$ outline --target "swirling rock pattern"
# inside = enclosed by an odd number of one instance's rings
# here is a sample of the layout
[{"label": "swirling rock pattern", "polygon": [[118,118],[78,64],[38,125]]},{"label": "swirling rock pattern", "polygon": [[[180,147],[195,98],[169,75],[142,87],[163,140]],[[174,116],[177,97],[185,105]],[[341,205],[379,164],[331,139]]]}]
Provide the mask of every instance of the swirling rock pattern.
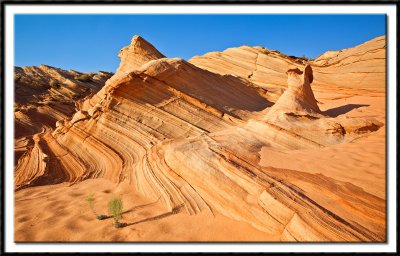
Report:
[{"label": "swirling rock pattern", "polygon": [[[32,141],[33,134],[42,133],[56,127],[56,122],[71,117],[79,106],[79,101],[86,97],[90,97],[102,88],[107,80],[112,76],[112,73],[101,71],[97,73],[85,73],[88,77],[88,81],[79,80],[79,77],[85,74],[72,70],[65,70],[45,65],[41,65],[38,67],[33,66],[25,67],[15,67],[15,75],[14,79],[15,85],[14,119],[16,146],[18,152],[15,156],[15,163],[25,151],[27,145],[33,146]],[[17,146],[22,144],[26,146]]]},{"label": "swirling rock pattern", "polygon": [[[332,87],[357,88],[380,90],[385,90],[385,85],[386,40],[385,36],[381,36],[354,47],[337,51],[329,51],[321,55],[314,60],[308,62],[312,67],[314,71],[314,80],[313,84],[317,86]],[[285,88],[287,84],[285,72],[289,69],[300,67],[308,61],[300,57],[288,56],[277,51],[269,50],[259,46],[254,47],[244,46],[236,48],[230,48],[222,52],[214,52],[208,53],[202,56],[196,56],[189,60],[193,64],[216,73],[225,74],[233,74],[248,79],[255,84],[261,87],[270,89],[275,91],[278,88]]]},{"label": "swirling rock pattern", "polygon": [[[292,58],[260,47],[242,47],[194,58],[188,62],[178,58],[166,58],[141,37],[135,36],[130,44],[120,52],[121,64],[115,75],[95,95],[85,98],[74,115],[59,122],[54,130],[50,129],[33,136],[32,145],[19,160],[15,172],[15,189],[22,189],[29,186],[67,182],[74,184],[89,179],[103,178],[116,183],[125,183],[146,197],[161,201],[166,208],[172,212],[182,208],[189,214],[196,214],[203,211],[218,212],[230,218],[245,222],[270,235],[275,235],[282,241],[385,241],[385,201],[352,184],[319,174],[312,174],[300,171],[261,166],[258,155],[262,147],[291,150],[328,147],[335,144],[346,143],[378,130],[385,125],[373,119],[334,117],[320,110],[311,86],[315,78],[312,66],[304,66],[304,60]],[[287,87],[286,91],[271,97],[270,91],[279,91]]]}]

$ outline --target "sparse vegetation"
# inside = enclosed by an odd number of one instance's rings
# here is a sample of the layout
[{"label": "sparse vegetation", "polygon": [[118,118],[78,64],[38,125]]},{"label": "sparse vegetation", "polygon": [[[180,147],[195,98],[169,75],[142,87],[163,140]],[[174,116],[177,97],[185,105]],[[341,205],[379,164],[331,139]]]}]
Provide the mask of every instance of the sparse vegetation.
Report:
[{"label": "sparse vegetation", "polygon": [[307,61],[312,61],[316,59],[312,58],[309,58],[305,55],[304,54],[299,58],[301,58]]},{"label": "sparse vegetation", "polygon": [[96,219],[100,220],[104,220],[105,219],[110,218],[110,216],[101,214],[99,215],[98,215],[96,210],[94,206],[94,200],[95,202],[94,195],[92,193],[90,194],[86,197],[86,201],[88,204],[90,208],[94,215],[96,215]]},{"label": "sparse vegetation", "polygon": [[86,202],[87,202],[92,212],[96,215],[97,215],[94,205],[94,196],[93,194],[89,194],[86,198]]},{"label": "sparse vegetation", "polygon": [[108,208],[110,213],[114,219],[114,226],[117,228],[123,227],[125,225],[122,223],[120,223],[120,220],[122,215],[123,207],[123,203],[121,198],[117,197],[113,197],[109,202],[108,204]]},{"label": "sparse vegetation", "polygon": [[87,74],[82,74],[82,75],[74,77],[74,79],[80,81],[84,82],[88,82],[91,81],[91,77]]},{"label": "sparse vegetation", "polygon": [[51,80],[49,84],[51,88],[52,88],[56,89],[60,87],[59,83],[57,83],[59,82],[55,80]]}]

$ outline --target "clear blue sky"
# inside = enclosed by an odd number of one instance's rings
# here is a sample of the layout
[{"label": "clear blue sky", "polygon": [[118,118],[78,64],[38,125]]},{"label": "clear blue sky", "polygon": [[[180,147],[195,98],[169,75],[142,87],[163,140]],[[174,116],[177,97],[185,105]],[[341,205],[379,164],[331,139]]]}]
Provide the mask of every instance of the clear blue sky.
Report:
[{"label": "clear blue sky", "polygon": [[386,15],[381,15],[15,15],[15,66],[28,66],[44,64],[66,69],[72,69],[80,71],[115,71],[119,64],[118,52],[124,46],[128,45],[133,35],[137,34],[142,36],[168,57],[180,57],[186,59],[212,51],[222,51],[230,47],[235,47],[243,45],[256,46],[263,46],[269,49],[278,50],[288,55],[305,56],[314,58],[328,50],[338,50],[344,48],[352,47],[386,33]]}]

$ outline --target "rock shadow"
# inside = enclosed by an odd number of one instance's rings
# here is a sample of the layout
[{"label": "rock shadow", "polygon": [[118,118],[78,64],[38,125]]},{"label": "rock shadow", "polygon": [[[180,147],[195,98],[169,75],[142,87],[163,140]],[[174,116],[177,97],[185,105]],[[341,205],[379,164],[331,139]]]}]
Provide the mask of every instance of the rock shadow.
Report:
[{"label": "rock shadow", "polygon": [[348,104],[346,105],[345,105],[327,110],[323,112],[325,114],[331,117],[336,117],[340,115],[345,114],[351,111],[351,110],[363,107],[367,107],[371,105],[365,104]]},{"label": "rock shadow", "polygon": [[128,226],[130,226],[145,222],[153,221],[168,217],[169,216],[175,215],[175,214],[179,213],[184,206],[185,205],[181,205],[176,207],[172,210],[172,211],[161,214],[151,217],[140,220],[135,222],[129,223],[123,223],[125,227]]}]

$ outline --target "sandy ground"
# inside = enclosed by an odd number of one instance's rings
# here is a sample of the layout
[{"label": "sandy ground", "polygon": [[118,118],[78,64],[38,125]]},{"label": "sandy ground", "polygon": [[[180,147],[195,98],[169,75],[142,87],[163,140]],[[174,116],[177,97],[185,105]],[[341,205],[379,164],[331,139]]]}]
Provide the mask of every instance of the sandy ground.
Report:
[{"label": "sandy ground", "polygon": [[[103,179],[87,180],[79,184],[71,186],[64,184],[28,188],[15,193],[15,242],[22,242],[36,241],[47,242],[67,241],[71,242],[76,241],[82,242],[103,241],[115,242],[120,241],[244,241],[265,241],[277,239],[257,230],[248,224],[232,220],[217,213],[205,212],[191,216],[183,210],[176,212],[170,212],[159,202],[139,196],[131,187],[124,184],[117,185]],[[87,203],[85,199],[89,193],[94,193],[95,203],[95,209],[98,214],[108,214],[107,205],[109,199],[114,195],[118,195],[122,197],[124,205],[124,211],[121,222],[129,224],[125,227],[118,229],[113,227],[113,219],[97,220]]]}]

